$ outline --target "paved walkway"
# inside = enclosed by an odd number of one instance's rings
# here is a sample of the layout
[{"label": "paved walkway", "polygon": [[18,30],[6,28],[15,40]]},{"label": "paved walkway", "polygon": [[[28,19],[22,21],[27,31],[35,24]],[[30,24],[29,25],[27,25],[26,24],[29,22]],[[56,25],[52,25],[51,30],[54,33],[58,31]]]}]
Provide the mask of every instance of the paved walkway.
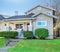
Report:
[{"label": "paved walkway", "polygon": [[7,46],[6,46],[2,48],[0,48],[0,52],[8,52],[8,49],[12,47],[10,46],[14,46],[19,40],[20,39],[14,39],[8,43]]},{"label": "paved walkway", "polygon": [[10,47],[11,46],[7,46],[3,48],[0,48],[0,52],[9,52],[7,51]]}]

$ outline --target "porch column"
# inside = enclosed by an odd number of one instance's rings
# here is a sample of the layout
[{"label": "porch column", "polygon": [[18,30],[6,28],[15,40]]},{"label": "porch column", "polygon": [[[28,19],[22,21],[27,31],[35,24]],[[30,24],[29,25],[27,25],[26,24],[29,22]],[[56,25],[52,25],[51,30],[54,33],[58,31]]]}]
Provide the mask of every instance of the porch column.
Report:
[{"label": "porch column", "polygon": [[24,30],[27,31],[27,22],[24,22]]},{"label": "porch column", "polygon": [[6,22],[6,30],[9,31],[10,29],[9,30],[10,22]]},{"label": "porch column", "polygon": [[27,31],[29,31],[29,27],[28,27],[30,24],[31,23],[27,23],[27,27]]},{"label": "porch column", "polygon": [[33,36],[35,36],[34,27],[34,22],[33,24],[34,20],[31,21],[32,28]]}]

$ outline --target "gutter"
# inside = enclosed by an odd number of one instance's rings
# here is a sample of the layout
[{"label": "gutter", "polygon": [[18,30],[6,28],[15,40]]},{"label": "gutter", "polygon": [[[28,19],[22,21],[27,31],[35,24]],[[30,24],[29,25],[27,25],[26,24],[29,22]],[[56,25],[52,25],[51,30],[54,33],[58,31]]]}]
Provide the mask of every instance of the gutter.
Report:
[{"label": "gutter", "polygon": [[29,20],[27,19],[31,20],[36,18],[19,18],[17,19],[4,19],[3,21],[15,20]]}]

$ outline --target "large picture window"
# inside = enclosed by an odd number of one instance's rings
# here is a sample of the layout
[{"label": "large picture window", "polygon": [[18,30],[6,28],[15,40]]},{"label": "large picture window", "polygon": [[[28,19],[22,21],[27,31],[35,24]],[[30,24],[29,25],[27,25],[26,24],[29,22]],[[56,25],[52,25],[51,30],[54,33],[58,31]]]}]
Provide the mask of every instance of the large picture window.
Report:
[{"label": "large picture window", "polygon": [[47,26],[47,22],[45,21],[37,21],[37,26]]}]

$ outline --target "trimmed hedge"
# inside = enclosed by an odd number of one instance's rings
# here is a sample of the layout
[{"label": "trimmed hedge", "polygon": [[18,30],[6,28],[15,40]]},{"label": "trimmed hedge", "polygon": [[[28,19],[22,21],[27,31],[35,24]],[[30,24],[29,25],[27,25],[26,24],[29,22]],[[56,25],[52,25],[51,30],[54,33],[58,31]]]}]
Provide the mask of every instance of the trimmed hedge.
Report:
[{"label": "trimmed hedge", "polygon": [[18,35],[18,32],[14,31],[3,31],[1,32],[0,33],[0,37],[14,37]]},{"label": "trimmed hedge", "polygon": [[24,37],[28,38],[32,38],[33,36],[33,32],[31,31],[24,31],[23,33]]},{"label": "trimmed hedge", "polygon": [[43,28],[39,28],[35,30],[35,33],[39,38],[44,39],[47,37],[48,37],[49,32],[48,31],[47,29]]}]

